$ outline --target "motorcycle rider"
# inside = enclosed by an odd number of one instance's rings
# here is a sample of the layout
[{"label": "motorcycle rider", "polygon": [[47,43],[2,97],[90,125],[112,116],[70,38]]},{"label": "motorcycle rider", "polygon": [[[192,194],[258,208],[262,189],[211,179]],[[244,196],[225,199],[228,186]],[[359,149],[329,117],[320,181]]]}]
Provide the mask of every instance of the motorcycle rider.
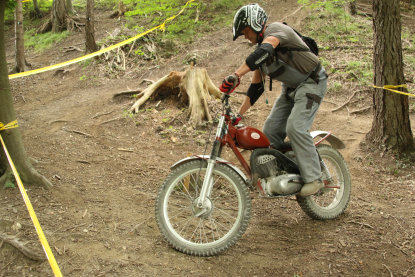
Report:
[{"label": "motorcycle rider", "polygon": [[[299,194],[301,196],[307,196],[317,193],[324,185],[321,179],[321,169],[318,154],[309,132],[317,111],[327,90],[327,75],[317,56],[310,51],[308,47],[292,28],[282,23],[275,22],[266,26],[267,14],[258,4],[248,4],[238,10],[234,18],[233,27],[233,41],[242,35],[248,40],[257,45],[255,51],[247,57],[245,62],[233,73],[224,79],[219,89],[228,95],[240,84],[240,77],[253,70],[253,76],[244,100],[234,121],[235,125],[241,120],[242,116],[258,99],[264,91],[264,81],[265,75],[282,82],[282,90],[264,124],[263,132],[276,149],[284,149],[284,140],[288,134],[297,161],[304,184]],[[284,47],[285,51],[279,51],[277,46]]]}]

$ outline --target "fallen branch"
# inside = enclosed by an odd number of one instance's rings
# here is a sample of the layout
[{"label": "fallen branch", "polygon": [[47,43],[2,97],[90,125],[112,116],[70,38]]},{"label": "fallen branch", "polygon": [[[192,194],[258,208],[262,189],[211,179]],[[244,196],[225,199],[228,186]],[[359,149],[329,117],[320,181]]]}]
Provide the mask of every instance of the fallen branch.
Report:
[{"label": "fallen branch", "polygon": [[143,224],[151,218],[154,216],[150,216],[150,217],[146,219],[142,222],[138,224],[129,231],[128,234],[132,233],[133,231],[137,229],[137,228]]},{"label": "fallen branch", "polygon": [[119,151],[130,152],[135,152],[133,150],[121,148],[118,148]]},{"label": "fallen branch", "polygon": [[31,250],[25,246],[20,242],[16,239],[16,237],[3,234],[0,234],[0,239],[7,243],[8,243],[17,249],[27,257],[35,261],[42,261],[47,259],[44,256],[37,253]]},{"label": "fallen branch", "polygon": [[114,98],[118,96],[127,95],[129,95],[137,93],[142,93],[143,90],[139,89],[135,89],[137,90],[125,91],[119,92],[114,94],[113,97]]},{"label": "fallen branch", "polygon": [[348,223],[352,223],[360,225],[363,227],[363,226],[373,229],[375,228],[373,227],[368,224],[354,221],[348,221]]},{"label": "fallen branch", "polygon": [[56,121],[52,121],[48,123],[49,125],[53,123],[68,122],[72,122],[72,120],[54,120]]},{"label": "fallen branch", "polygon": [[134,40],[127,55],[127,59],[128,58],[131,52],[135,45],[136,41],[137,40]]},{"label": "fallen branch", "polygon": [[102,113],[98,113],[93,116],[92,119],[96,118],[100,116],[106,115],[115,112],[113,111],[109,111],[111,112]]},{"label": "fallen branch", "polygon": [[359,268],[360,264],[355,261],[355,260],[344,253],[341,253],[340,251],[340,253],[350,260],[354,262]]},{"label": "fallen branch", "polygon": [[291,15],[287,16],[280,20],[280,22],[283,22],[286,18],[290,18],[296,13],[301,10],[303,6],[300,6],[297,10],[292,13]]},{"label": "fallen branch", "polygon": [[119,120],[121,117],[117,117],[117,118],[112,119],[99,123],[99,125],[105,124],[113,121]]},{"label": "fallen branch", "polygon": [[363,112],[367,110],[372,109],[372,106],[367,106],[369,107],[362,108],[362,109],[350,112],[350,114],[353,114]]},{"label": "fallen branch", "polygon": [[71,51],[76,51],[83,52],[83,50],[79,48],[74,46],[67,47],[67,50],[65,52],[65,53]]},{"label": "fallen branch", "polygon": [[384,264],[382,265],[387,269],[390,274],[390,277],[393,277],[393,273],[392,272],[389,268],[389,267]]},{"label": "fallen branch", "polygon": [[335,109],[332,110],[332,112],[336,111],[347,105],[355,95],[357,92],[360,92],[360,90],[356,90],[348,100],[343,104],[339,107]]},{"label": "fallen branch", "polygon": [[339,104],[326,100],[323,100],[323,102],[329,103],[334,105],[339,106]]},{"label": "fallen branch", "polygon": [[74,70],[76,68],[69,68],[67,69],[57,69],[53,75],[55,76],[59,74],[60,73],[62,73],[64,76],[66,73],[70,73],[69,72]]},{"label": "fallen branch", "polygon": [[77,225],[76,225],[68,228],[64,230],[67,231],[68,231],[72,229],[86,225],[86,223],[81,224]]},{"label": "fallen branch", "polygon": [[92,137],[94,136],[80,131],[72,130],[70,130],[62,129],[68,132],[72,132],[74,133],[83,135],[87,137]]}]

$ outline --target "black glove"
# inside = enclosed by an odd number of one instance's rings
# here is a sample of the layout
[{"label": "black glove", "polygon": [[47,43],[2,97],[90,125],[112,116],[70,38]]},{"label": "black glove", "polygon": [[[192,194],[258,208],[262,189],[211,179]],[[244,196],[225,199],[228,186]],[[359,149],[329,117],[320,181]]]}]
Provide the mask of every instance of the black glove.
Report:
[{"label": "black glove", "polygon": [[243,117],[239,112],[238,114],[234,115],[233,114],[231,118],[232,122],[233,127],[234,126],[238,124],[239,122]]},{"label": "black glove", "polygon": [[240,80],[239,76],[235,73],[234,73],[224,78],[224,79],[220,87],[219,88],[220,91],[228,95],[233,92],[236,87],[240,84]]}]

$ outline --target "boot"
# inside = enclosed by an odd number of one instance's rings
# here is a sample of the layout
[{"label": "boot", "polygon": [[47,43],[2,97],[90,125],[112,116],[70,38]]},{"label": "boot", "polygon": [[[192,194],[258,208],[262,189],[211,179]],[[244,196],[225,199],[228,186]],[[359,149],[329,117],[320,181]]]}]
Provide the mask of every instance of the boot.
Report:
[{"label": "boot", "polygon": [[324,187],[324,183],[320,180],[322,179],[318,179],[314,181],[309,183],[304,184],[299,194],[299,196],[305,197],[306,196],[312,195],[316,193],[322,188]]}]

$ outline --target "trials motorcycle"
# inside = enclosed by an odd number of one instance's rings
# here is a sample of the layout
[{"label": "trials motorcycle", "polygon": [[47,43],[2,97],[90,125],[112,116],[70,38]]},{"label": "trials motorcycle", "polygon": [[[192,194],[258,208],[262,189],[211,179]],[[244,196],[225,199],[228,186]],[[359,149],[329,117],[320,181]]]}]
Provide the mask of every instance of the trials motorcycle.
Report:
[{"label": "trials motorcycle", "polygon": [[[303,184],[293,149],[275,149],[263,132],[251,127],[233,126],[228,95],[223,100],[223,112],[219,120],[215,138],[210,155],[196,155],[180,160],[171,167],[172,171],[160,186],[156,199],[155,214],[158,227],[165,240],[177,250],[190,255],[203,256],[215,255],[234,245],[246,231],[251,215],[251,198],[249,190],[258,191],[260,197],[272,199],[295,196],[300,206],[307,215],[314,219],[325,220],[334,219],[343,213],[348,204],[351,191],[351,179],[348,167],[342,155],[336,150],[345,148],[344,143],[330,132],[316,131],[310,133],[312,137],[319,139],[315,144],[319,155],[324,186],[317,194],[304,197],[298,196]],[[230,147],[246,173],[234,165],[220,157],[224,146]],[[238,148],[251,150],[250,165],[245,161]]]}]

